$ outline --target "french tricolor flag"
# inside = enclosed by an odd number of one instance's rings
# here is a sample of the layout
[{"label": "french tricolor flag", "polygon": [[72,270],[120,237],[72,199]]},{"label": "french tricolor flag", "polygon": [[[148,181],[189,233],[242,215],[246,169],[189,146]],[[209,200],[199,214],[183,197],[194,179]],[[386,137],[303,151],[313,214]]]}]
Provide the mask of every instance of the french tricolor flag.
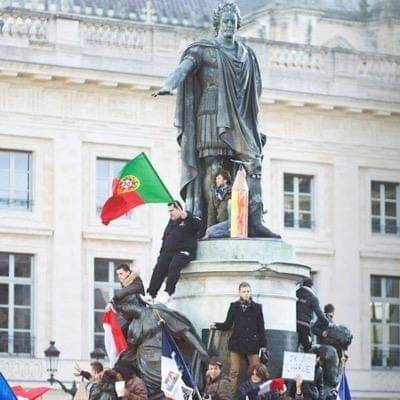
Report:
[{"label": "french tricolor flag", "polygon": [[197,385],[178,347],[170,333],[165,323],[162,326],[162,345],[161,368],[161,389],[168,400],[191,400],[193,396],[193,392],[198,393]]},{"label": "french tricolor flag", "polygon": [[337,400],[351,400],[351,395],[347,379],[345,374],[345,370],[343,370],[340,381],[338,391]]},{"label": "french tricolor flag", "polygon": [[105,333],[105,346],[106,350],[110,363],[111,368],[114,366],[122,352],[127,349],[128,345],[121,328],[116,315],[112,310],[104,312],[103,321],[103,326]]}]

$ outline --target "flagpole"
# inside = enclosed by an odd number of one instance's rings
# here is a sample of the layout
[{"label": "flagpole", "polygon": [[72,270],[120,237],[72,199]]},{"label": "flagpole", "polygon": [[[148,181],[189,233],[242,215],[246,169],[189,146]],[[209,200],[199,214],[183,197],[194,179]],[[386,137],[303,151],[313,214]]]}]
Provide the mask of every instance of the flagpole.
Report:
[{"label": "flagpole", "polygon": [[[159,319],[158,323],[162,326],[166,326],[165,327],[172,341],[176,347],[178,353],[182,360],[184,360],[179,348],[176,343],[172,335],[169,330],[168,326],[164,319],[162,319],[157,309],[152,308],[153,310],[156,314]],[[202,397],[198,388],[197,382],[196,382],[194,378],[193,379],[193,383],[195,384],[194,391],[198,397],[199,400],[202,400]]]}]

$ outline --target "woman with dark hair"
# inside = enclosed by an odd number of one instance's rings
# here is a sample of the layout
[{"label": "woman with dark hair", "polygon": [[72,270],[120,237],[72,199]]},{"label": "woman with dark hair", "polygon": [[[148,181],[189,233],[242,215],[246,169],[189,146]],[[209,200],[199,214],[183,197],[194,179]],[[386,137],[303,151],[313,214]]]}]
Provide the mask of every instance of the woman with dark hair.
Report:
[{"label": "woman with dark hair", "polygon": [[267,381],[269,374],[267,368],[264,364],[257,364],[249,367],[247,373],[249,379],[245,381],[238,386],[237,397],[238,400],[246,400],[246,397],[251,400],[265,399],[265,396],[260,396],[258,395],[260,387],[263,383]]}]

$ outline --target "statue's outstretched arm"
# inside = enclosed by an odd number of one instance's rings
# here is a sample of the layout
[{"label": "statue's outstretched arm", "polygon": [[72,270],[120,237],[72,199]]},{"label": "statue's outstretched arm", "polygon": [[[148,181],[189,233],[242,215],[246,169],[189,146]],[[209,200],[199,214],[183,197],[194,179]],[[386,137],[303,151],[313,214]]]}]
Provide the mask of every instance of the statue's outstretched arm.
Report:
[{"label": "statue's outstretched arm", "polygon": [[202,344],[198,339],[192,332],[184,330],[183,334],[184,334],[186,340],[199,352],[200,356],[203,360],[207,362],[209,359],[208,353],[204,349]]},{"label": "statue's outstretched arm", "polygon": [[178,87],[181,82],[183,82],[188,75],[190,73],[194,70],[195,64],[193,60],[189,59],[184,59],[172,74],[168,78],[161,89],[151,94],[154,98],[160,95],[169,95],[172,91]]}]

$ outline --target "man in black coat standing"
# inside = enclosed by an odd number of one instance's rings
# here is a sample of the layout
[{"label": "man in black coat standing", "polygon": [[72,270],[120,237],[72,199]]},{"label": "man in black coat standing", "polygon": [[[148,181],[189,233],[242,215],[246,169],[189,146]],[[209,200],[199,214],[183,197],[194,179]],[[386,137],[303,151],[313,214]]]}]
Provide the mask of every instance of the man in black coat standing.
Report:
[{"label": "man in black coat standing", "polygon": [[304,352],[309,352],[312,344],[311,339],[311,331],[310,327],[314,312],[322,323],[325,330],[327,328],[332,325],[320,308],[319,301],[313,289],[313,280],[309,278],[303,282],[301,287],[296,292],[297,301],[296,304],[297,326],[297,331],[299,339],[299,344],[302,345]]},{"label": "man in black coat standing", "polygon": [[258,364],[260,361],[259,352],[266,351],[266,338],[262,305],[255,302],[251,299],[251,290],[250,286],[246,281],[239,284],[239,300],[231,303],[225,322],[221,323],[211,323],[209,328],[225,331],[233,328],[233,332],[228,343],[228,349],[230,352],[230,377],[233,393],[236,392],[238,378],[240,367],[240,361],[242,356],[246,357],[250,366]]},{"label": "man in black coat standing", "polygon": [[185,211],[179,201],[175,200],[174,202],[168,204],[168,211],[170,218],[163,235],[160,253],[153,271],[147,292],[152,299],[156,298],[158,292],[165,278],[167,278],[164,297],[159,300],[164,303],[169,301],[175,291],[176,285],[179,279],[181,270],[188,265],[190,261],[194,259],[197,247],[197,242],[202,225],[201,220],[190,213]]}]

